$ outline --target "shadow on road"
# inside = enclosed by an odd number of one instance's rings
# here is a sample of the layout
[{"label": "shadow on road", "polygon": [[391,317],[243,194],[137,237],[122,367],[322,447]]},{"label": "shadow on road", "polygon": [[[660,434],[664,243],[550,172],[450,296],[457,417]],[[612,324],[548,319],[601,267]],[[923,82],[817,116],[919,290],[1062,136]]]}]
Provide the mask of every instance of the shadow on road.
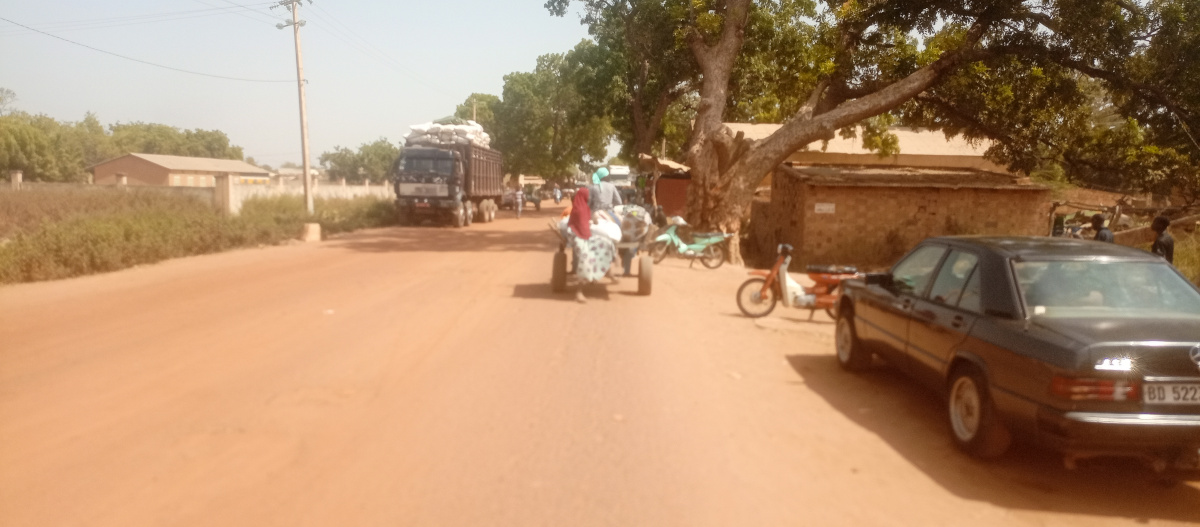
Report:
[{"label": "shadow on road", "polygon": [[[477,224],[459,229],[437,226],[397,227],[350,234],[332,241],[327,247],[368,252],[490,252],[497,251],[520,252],[552,252],[558,248],[558,240],[546,226],[548,220],[558,214],[540,213],[535,217],[524,217],[520,220],[502,219],[490,224]],[[527,222],[538,228],[531,230],[512,231],[495,228],[500,222]]]},{"label": "shadow on road", "polygon": [[1074,471],[1065,470],[1058,455],[1045,450],[1018,444],[1002,458],[988,462],[976,460],[960,453],[951,442],[943,416],[941,398],[889,367],[879,366],[860,374],[852,374],[841,370],[833,356],[790,355],[787,360],[808,387],[848,418],[887,442],[892,448],[946,489],[962,498],[987,502],[1006,508],[1133,518],[1187,521],[1200,520],[1200,491],[1188,485],[1178,485],[1168,488],[1156,483],[1149,470],[1135,463],[1122,460],[1095,460]]},{"label": "shadow on road", "polygon": [[[519,284],[514,286],[513,293],[513,298],[575,302],[575,286],[571,285],[565,293],[554,293],[548,281],[546,283],[528,284]],[[584,287],[584,293],[588,300],[610,300],[610,295],[605,284],[589,284]]]}]

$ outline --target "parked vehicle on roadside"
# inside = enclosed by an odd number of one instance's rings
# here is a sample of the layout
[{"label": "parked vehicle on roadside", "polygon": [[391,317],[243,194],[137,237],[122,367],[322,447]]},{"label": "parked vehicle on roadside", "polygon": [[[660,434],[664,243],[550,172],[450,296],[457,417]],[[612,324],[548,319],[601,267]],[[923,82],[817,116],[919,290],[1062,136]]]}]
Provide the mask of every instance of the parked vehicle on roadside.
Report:
[{"label": "parked vehicle on roadside", "polygon": [[945,396],[950,436],[959,448],[978,457],[993,457],[1005,452],[1014,434],[1062,452],[1068,468],[1084,457],[1131,456],[1147,462],[1156,472],[1194,477],[1200,469],[1200,291],[1171,266],[1148,252],[1112,244],[1061,238],[946,237],[925,240],[886,272],[844,282],[836,335],[837,360],[847,371],[868,368],[874,354]]},{"label": "parked vehicle on roadside", "polygon": [[657,235],[651,248],[651,254],[656,264],[662,261],[669,255],[674,255],[691,260],[692,265],[698,258],[704,266],[710,269],[718,269],[725,261],[725,242],[733,235],[718,232],[708,233],[691,233],[682,231],[689,226],[683,218],[676,216],[669,219],[667,227]]},{"label": "parked vehicle on roadside", "polygon": [[836,306],[840,300],[840,284],[844,280],[862,276],[855,267],[837,266],[808,266],[808,277],[814,281],[813,287],[803,287],[788,274],[793,248],[790,244],[781,244],[778,249],[778,259],[770,270],[753,270],[748,273],[755,278],[747,279],[739,288],[737,294],[737,304],[743,314],[752,318],[764,317],[771,313],[780,301],[786,307],[810,309],[809,320],[821,308],[833,319],[837,318]]},{"label": "parked vehicle on roadside", "polygon": [[407,146],[392,166],[391,177],[396,194],[397,219],[401,225],[420,224],[424,219],[460,227],[469,226],[477,216],[483,222],[493,221],[503,192],[501,163],[502,159],[500,152],[472,144],[458,144],[433,147]]},{"label": "parked vehicle on roadside", "polygon": [[[540,194],[533,185],[527,185],[523,191],[523,200],[526,209],[532,206],[535,210],[540,211],[541,207],[542,198]],[[501,209],[515,210],[515,199],[516,193],[514,189],[506,189],[502,197],[500,204]]]}]

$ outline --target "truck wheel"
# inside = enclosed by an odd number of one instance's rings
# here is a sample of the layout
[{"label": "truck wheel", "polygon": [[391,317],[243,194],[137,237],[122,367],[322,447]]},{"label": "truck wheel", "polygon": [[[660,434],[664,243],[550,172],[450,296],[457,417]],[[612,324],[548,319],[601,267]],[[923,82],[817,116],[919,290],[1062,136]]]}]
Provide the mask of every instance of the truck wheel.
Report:
[{"label": "truck wheel", "polygon": [[980,370],[973,365],[962,365],[953,371],[948,386],[947,407],[952,439],[959,448],[971,455],[980,458],[993,458],[1002,455],[1011,444],[1012,436],[997,417],[991,397],[986,378]]},{"label": "truck wheel", "polygon": [[553,293],[561,293],[566,290],[567,272],[567,255],[562,251],[557,251],[554,255],[551,280],[551,285]]},{"label": "truck wheel", "polygon": [[464,226],[465,216],[465,212],[461,205],[455,212],[451,213],[451,223],[454,228],[461,228]]},{"label": "truck wheel", "polygon": [[638,295],[649,296],[652,290],[653,272],[654,263],[651,257],[647,255],[642,255],[639,259]]},{"label": "truck wheel", "polygon": [[536,211],[540,211],[541,209],[541,203],[539,200],[535,205],[535,209]]},{"label": "truck wheel", "polygon": [[463,204],[463,215],[464,219],[463,222],[464,226],[469,226],[473,223],[474,219],[474,207],[472,203],[468,202]]}]

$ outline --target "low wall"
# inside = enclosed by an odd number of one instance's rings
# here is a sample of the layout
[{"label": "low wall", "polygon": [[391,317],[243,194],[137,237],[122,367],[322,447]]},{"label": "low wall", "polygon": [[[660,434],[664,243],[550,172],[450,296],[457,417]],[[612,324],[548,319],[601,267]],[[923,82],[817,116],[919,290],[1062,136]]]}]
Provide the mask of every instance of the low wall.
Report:
[{"label": "low wall", "polygon": [[153,193],[178,196],[191,196],[207,202],[214,202],[215,190],[209,187],[165,187],[140,185],[138,186],[98,185],[79,183],[31,182],[25,181],[20,183],[20,189],[16,190],[12,185],[0,185],[0,192],[31,191],[60,191],[107,192],[120,191],[142,193]]},{"label": "low wall", "polygon": [[[1114,242],[1121,245],[1146,249],[1155,241],[1156,233],[1148,227],[1143,227],[1114,233]],[[1178,229],[1186,226],[1190,226],[1194,229],[1200,221],[1200,215],[1194,215],[1177,219],[1172,221],[1172,229]]]},{"label": "low wall", "polygon": [[[219,179],[216,200],[217,205],[230,214],[239,214],[245,200],[257,197],[267,198],[281,196],[304,196],[303,185],[236,185],[225,179]],[[373,197],[383,200],[394,200],[394,190],[387,184],[358,185],[319,184],[313,187],[312,192],[313,198],[336,199],[350,199],[362,197]]]}]

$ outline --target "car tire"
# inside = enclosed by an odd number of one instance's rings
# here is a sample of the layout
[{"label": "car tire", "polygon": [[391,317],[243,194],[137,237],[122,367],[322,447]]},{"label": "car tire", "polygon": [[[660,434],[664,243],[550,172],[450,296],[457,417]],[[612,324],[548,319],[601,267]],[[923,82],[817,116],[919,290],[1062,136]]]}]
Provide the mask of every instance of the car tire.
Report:
[{"label": "car tire", "polygon": [[861,371],[866,369],[872,364],[872,353],[866,349],[857,336],[854,326],[854,317],[852,313],[848,312],[836,318],[835,343],[836,355],[840,366],[847,371]]},{"label": "car tire", "polygon": [[952,439],[958,448],[977,458],[995,458],[1007,451],[1012,441],[1011,434],[999,419],[992,401],[986,377],[979,368],[973,365],[964,365],[956,368],[950,377],[946,397],[947,417]]}]

